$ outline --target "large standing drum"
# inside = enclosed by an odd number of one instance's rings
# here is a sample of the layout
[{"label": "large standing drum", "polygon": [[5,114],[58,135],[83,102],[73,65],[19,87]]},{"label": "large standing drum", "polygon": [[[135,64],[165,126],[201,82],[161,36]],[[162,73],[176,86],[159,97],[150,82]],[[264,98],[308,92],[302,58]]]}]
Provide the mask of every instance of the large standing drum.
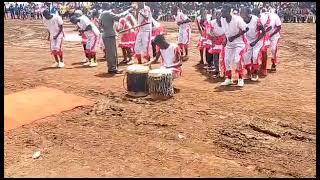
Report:
[{"label": "large standing drum", "polygon": [[174,93],[173,82],[173,78],[172,71],[167,69],[153,69],[155,70],[150,70],[148,74],[148,79],[149,93],[152,99],[167,99],[172,97]]},{"label": "large standing drum", "polygon": [[127,67],[127,74],[126,72],[127,78],[127,92],[129,96],[138,97],[143,97],[148,95],[148,84],[147,84],[149,68],[148,66],[138,65],[134,64]]}]

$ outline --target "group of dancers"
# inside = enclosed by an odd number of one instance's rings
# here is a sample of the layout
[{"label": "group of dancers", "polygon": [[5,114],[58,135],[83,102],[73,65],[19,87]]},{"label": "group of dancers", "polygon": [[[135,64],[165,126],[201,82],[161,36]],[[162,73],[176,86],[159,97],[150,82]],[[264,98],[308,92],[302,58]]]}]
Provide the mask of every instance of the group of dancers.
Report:
[{"label": "group of dancers", "polygon": [[276,66],[279,62],[277,56],[278,43],[280,38],[281,22],[279,17],[272,8],[268,11],[267,9],[254,9],[252,10],[247,7],[242,7],[240,13],[233,11],[229,5],[225,5],[222,9],[209,13],[204,9],[200,11],[201,13],[199,17],[197,17],[196,21],[198,29],[201,34],[198,44],[200,55],[200,60],[199,64],[204,64],[204,55],[207,63],[206,70],[213,72],[215,78],[225,77],[225,81],[221,85],[233,85],[232,74],[232,69],[234,65],[238,76],[238,86],[244,86],[244,79],[249,79],[252,81],[258,81],[259,76],[267,76],[267,57],[268,49],[271,49],[272,58],[271,59],[272,65],[270,71],[275,73],[276,69]]},{"label": "group of dancers", "polygon": [[[271,71],[276,71],[276,66],[279,62],[277,56],[278,43],[280,38],[281,22],[279,17],[273,10],[242,8],[240,13],[234,12],[229,5],[224,5],[221,10],[216,10],[209,12],[205,9],[200,10],[200,16],[196,18],[196,24],[200,33],[200,38],[198,44],[200,55],[200,60],[199,65],[204,65],[206,59],[206,69],[213,72],[215,78],[225,78],[225,81],[220,85],[233,85],[232,69],[235,65],[238,78],[237,86],[243,86],[245,77],[255,82],[262,76],[267,76],[267,55],[268,49],[271,49],[272,56],[271,59],[272,62]],[[182,72],[182,62],[188,59],[188,50],[190,42],[192,25],[190,20],[186,14],[182,11],[183,7],[176,7],[173,12],[178,28],[178,38],[177,43],[171,43],[166,40],[165,35],[165,30],[162,24],[152,17],[151,9],[142,2],[133,3],[130,9],[122,13],[117,10],[106,11],[100,14],[94,10],[91,19],[79,12],[69,19],[73,24],[77,25],[79,32],[82,37],[83,47],[86,58],[83,65],[93,67],[97,66],[96,52],[99,47],[104,50],[106,59],[109,67],[112,52],[114,48],[110,48],[110,42],[103,40],[109,33],[107,22],[117,21],[114,28],[120,37],[118,45],[122,50],[123,58],[122,63],[134,64],[134,56],[138,64],[150,65],[157,62],[161,56],[161,66],[172,70],[174,77],[179,77]],[[56,62],[53,66],[62,68],[64,67],[62,46],[63,36],[63,22],[60,16],[56,15],[51,15],[46,9],[43,13],[44,17],[44,22],[47,27],[50,34],[49,38],[51,42],[51,50]],[[116,69],[115,71],[108,70],[108,72],[120,72]]]}]

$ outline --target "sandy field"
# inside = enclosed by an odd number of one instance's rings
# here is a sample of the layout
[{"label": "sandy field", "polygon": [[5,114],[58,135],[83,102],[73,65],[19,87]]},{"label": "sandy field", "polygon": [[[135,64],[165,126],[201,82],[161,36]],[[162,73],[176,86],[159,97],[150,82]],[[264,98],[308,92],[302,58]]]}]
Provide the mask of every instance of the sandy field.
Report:
[{"label": "sandy field", "polygon": [[[135,99],[127,97],[123,84],[123,75],[110,76],[106,74],[106,63],[102,58],[102,51],[98,53],[100,64],[95,68],[82,68],[79,62],[84,57],[81,45],[77,42],[64,42],[66,69],[47,68],[54,62],[49,51],[49,42],[41,39],[44,27],[41,21],[6,20],[4,24],[4,88],[5,95],[40,86],[44,86],[57,89],[93,100],[96,105],[79,107],[34,122],[19,128],[4,132],[4,155],[5,163],[4,172],[6,177],[164,177],[315,177],[316,173],[316,24],[283,24],[279,51],[280,64],[277,73],[270,74],[256,83],[247,82],[243,88],[230,87],[226,88],[220,87],[219,83],[194,65],[200,60],[196,47],[198,36],[195,23],[190,46],[190,59],[183,64],[183,75],[176,83],[181,90],[174,98],[164,101],[151,101],[148,97]],[[173,23],[164,23],[168,33],[167,38],[172,42],[176,42],[178,27]],[[74,27],[66,21],[65,29],[67,33],[73,33]],[[31,157],[36,150],[41,151],[41,156],[38,160]],[[120,61],[122,60],[120,48],[119,50]]]}]

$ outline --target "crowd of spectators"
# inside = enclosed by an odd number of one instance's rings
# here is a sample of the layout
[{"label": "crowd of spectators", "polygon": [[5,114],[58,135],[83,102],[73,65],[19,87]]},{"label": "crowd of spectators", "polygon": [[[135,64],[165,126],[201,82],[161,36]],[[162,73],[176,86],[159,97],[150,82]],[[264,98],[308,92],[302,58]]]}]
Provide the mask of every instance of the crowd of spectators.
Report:
[{"label": "crowd of spectators", "polygon": [[[70,17],[77,10],[81,10],[86,15],[90,16],[93,9],[100,11],[109,9],[110,8],[118,8],[120,11],[129,8],[131,2],[93,2],[89,3],[77,2],[67,2],[61,3],[57,2],[51,3],[30,2],[26,3],[16,3],[4,4],[5,18],[18,19],[41,19],[42,17],[41,12],[45,9],[50,9],[51,13],[58,13],[65,19]],[[315,22],[316,6],[315,2],[273,2],[269,3],[255,2],[226,2],[233,5],[233,9],[238,11],[243,5],[252,8],[265,8],[272,7],[282,20],[285,23],[292,23]],[[219,9],[223,6],[224,2],[147,2],[146,4],[152,8],[154,18],[163,21],[173,21],[172,12],[174,7],[177,6],[181,7],[186,14],[193,20],[198,15],[201,8],[212,10]]]}]

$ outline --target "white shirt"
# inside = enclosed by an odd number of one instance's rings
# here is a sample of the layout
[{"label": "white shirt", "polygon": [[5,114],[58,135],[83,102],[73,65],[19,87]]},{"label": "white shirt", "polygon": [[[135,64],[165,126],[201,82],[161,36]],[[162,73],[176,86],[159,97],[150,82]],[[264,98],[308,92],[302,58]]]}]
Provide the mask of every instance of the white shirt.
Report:
[{"label": "white shirt", "polygon": [[217,22],[217,19],[215,19],[211,21],[210,22],[211,28],[212,26],[211,33],[215,36],[220,36],[224,34],[225,34],[225,33],[222,27],[219,26]]},{"label": "white shirt", "polygon": [[247,26],[243,19],[239,16],[235,15],[231,15],[232,17],[230,23],[227,22],[225,18],[221,18],[221,24],[227,38],[228,39],[226,47],[235,47],[244,45],[245,43],[243,40],[243,39],[245,35],[243,35],[235,39],[231,42],[229,40],[230,37],[237,35],[240,31],[240,30],[245,31]]},{"label": "white shirt", "polygon": [[[50,39],[54,39],[52,38],[57,35],[60,30],[59,26],[62,25],[63,25],[63,21],[61,17],[57,15],[53,15],[53,17],[52,18],[48,20],[45,18],[43,18],[43,22],[45,26],[46,26],[50,33]],[[63,35],[63,32],[61,32],[59,36],[60,37],[64,36]]]},{"label": "white shirt", "polygon": [[[177,16],[175,16],[175,20],[178,24],[178,22],[186,21],[188,18],[189,20],[188,16],[183,13],[184,12],[178,11],[177,14]],[[181,24],[179,27],[179,30],[183,30],[189,28],[190,28],[190,23],[183,23],[185,24]]]},{"label": "white shirt", "polygon": [[92,29],[91,31],[85,31],[84,34],[88,37],[94,36],[98,36],[100,33],[99,29],[98,29],[94,23],[92,23],[88,17],[84,15],[83,15],[79,17],[80,20],[81,21],[77,23],[77,24],[80,29],[80,30],[84,30],[88,27],[87,26],[91,25]]},{"label": "white shirt", "polygon": [[265,26],[269,18],[269,13],[265,12],[260,14],[260,19],[263,26]]},{"label": "white shirt", "polygon": [[[251,18],[250,22],[247,25],[247,26],[249,29],[246,33],[247,38],[250,43],[254,41],[258,38],[257,34],[258,35],[257,27],[258,29],[258,21],[260,21],[258,17],[254,15],[252,15]],[[260,42],[262,40],[261,38]]]},{"label": "white shirt", "polygon": [[180,64],[182,62],[175,62],[176,60],[176,51],[175,51],[178,46],[176,44],[172,43],[170,43],[169,47],[166,49],[160,49],[161,54],[163,61],[162,66],[165,67],[172,67]]},{"label": "white shirt", "polygon": [[[276,30],[276,26],[281,26],[281,21],[279,17],[276,13],[270,13],[270,25],[272,29],[270,30],[270,34],[271,34]],[[280,34],[279,32],[277,33],[272,37],[270,38],[280,38]]]},{"label": "white shirt", "polygon": [[[138,16],[138,25],[143,25],[141,24],[150,23],[140,27],[139,28],[140,31],[145,31],[147,32],[152,31],[152,14],[150,8],[148,6],[144,6],[144,8],[139,11]],[[142,14],[148,18],[144,18],[141,14]]]}]

